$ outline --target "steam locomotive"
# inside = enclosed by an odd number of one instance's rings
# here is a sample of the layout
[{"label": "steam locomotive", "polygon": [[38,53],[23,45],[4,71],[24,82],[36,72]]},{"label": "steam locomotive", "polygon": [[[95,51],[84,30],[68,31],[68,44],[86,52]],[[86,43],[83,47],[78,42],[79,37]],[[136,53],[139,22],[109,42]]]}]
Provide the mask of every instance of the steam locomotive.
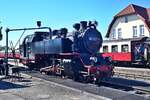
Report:
[{"label": "steam locomotive", "polygon": [[74,79],[75,80],[81,80],[100,82],[101,79],[107,77],[111,77],[113,74],[113,67],[110,62],[108,58],[103,58],[98,52],[100,48],[102,45],[102,37],[100,32],[96,29],[97,23],[96,21],[94,22],[81,21],[80,23],[77,23],[73,25],[75,31],[69,33],[66,27],[59,30],[54,30],[49,32],[45,32],[37,31],[34,34],[26,36],[23,41],[22,45],[20,45],[20,49],[21,57],[20,55],[21,61],[22,63],[27,65],[30,69],[40,69],[41,73],[45,72],[47,74],[53,74],[63,76],[68,76]]}]

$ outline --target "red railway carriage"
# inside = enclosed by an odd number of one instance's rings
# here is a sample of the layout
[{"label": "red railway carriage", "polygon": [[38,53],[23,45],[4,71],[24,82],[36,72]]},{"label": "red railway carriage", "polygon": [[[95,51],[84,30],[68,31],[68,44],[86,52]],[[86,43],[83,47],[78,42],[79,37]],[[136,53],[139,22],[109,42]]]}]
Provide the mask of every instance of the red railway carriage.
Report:
[{"label": "red railway carriage", "polygon": [[[10,51],[8,54],[8,58],[13,59],[13,58],[20,59],[20,53],[19,52],[15,53],[15,55],[13,55],[13,53]],[[5,52],[1,51],[0,54],[0,58],[5,58],[6,56]]]},{"label": "red railway carriage", "polygon": [[110,53],[103,53],[103,57],[112,57],[110,58],[114,61],[122,61],[131,62],[132,61],[131,52],[114,52]]},{"label": "red railway carriage", "polygon": [[143,37],[139,38],[132,38],[128,39],[112,40],[105,40],[103,43],[103,45],[100,51],[102,52],[103,57],[111,57],[111,58],[115,65],[131,65],[135,64],[142,65],[149,65],[148,62],[149,52],[148,54],[148,49],[145,45],[145,42],[148,37]]}]

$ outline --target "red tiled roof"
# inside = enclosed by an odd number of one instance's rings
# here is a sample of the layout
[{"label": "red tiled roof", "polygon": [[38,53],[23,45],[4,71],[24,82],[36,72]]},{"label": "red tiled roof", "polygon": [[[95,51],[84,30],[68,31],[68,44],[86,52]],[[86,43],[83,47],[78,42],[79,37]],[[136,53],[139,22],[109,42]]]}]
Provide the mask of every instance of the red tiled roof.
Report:
[{"label": "red tiled roof", "polygon": [[150,8],[145,8],[137,5],[131,4],[129,5],[121,11],[116,15],[114,17],[108,28],[107,32],[106,37],[109,37],[110,29],[111,31],[112,26],[118,17],[121,17],[126,15],[137,14],[145,24],[145,25],[150,33]]},{"label": "red tiled roof", "polygon": [[114,16],[117,17],[118,17],[131,14],[135,13],[135,11],[132,5],[129,5],[121,11],[116,15]]},{"label": "red tiled roof", "polygon": [[147,11],[149,18],[149,22],[150,20],[150,8],[148,8]]}]

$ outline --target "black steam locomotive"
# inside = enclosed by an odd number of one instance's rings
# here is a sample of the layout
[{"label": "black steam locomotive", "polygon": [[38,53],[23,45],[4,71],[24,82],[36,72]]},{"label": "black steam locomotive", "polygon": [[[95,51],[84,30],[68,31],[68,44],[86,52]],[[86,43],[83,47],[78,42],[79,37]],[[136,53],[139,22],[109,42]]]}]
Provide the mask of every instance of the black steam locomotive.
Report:
[{"label": "black steam locomotive", "polygon": [[113,72],[113,68],[109,60],[102,57],[98,52],[102,44],[102,37],[100,32],[96,29],[97,23],[96,21],[87,23],[86,21],[82,21],[79,23],[77,23],[73,25],[75,31],[70,33],[68,31],[65,27],[59,30],[55,30],[48,32],[44,32],[38,31],[31,35],[26,36],[23,41],[22,45],[20,45],[21,59],[22,63],[26,64],[29,68],[34,69],[32,68],[40,69],[41,73],[45,72],[47,74],[52,74],[64,76],[68,76],[73,78],[76,80],[82,79],[90,81],[95,81],[99,82],[102,78],[112,76]]}]

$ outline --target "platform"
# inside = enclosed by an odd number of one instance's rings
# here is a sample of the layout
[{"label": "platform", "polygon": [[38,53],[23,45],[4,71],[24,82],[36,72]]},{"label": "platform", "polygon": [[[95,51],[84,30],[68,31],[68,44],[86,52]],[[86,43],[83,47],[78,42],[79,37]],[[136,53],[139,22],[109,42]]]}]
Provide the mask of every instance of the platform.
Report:
[{"label": "platform", "polygon": [[4,79],[0,81],[0,100],[110,100],[110,99],[103,97],[97,96],[90,94],[83,93],[76,90],[71,89],[60,86],[59,86],[56,84],[51,83],[44,80],[43,80],[36,78],[23,74],[22,73],[23,79],[24,80],[20,81],[11,82],[10,79]]}]

